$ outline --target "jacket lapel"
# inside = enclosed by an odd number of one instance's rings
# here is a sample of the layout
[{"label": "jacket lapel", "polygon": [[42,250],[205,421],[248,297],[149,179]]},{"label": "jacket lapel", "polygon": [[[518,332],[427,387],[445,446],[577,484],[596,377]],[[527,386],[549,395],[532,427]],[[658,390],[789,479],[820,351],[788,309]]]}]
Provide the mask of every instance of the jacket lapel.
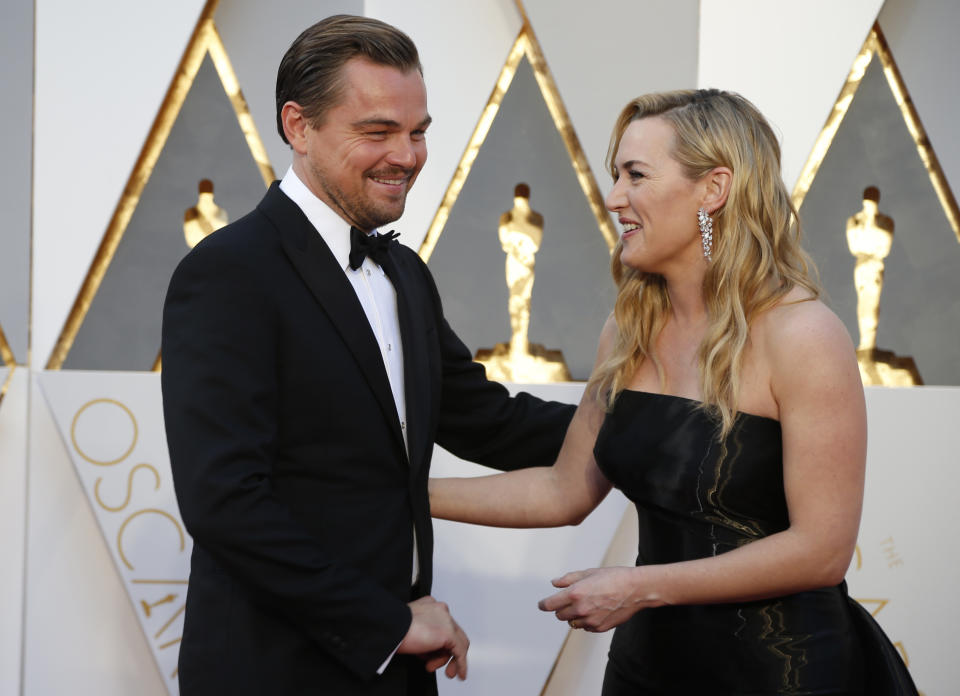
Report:
[{"label": "jacket lapel", "polygon": [[275,181],[257,208],[274,224],[284,250],[300,277],[328,316],[355,359],[358,367],[376,398],[403,451],[403,438],[395,405],[380,351],[363,309],[352,287],[320,235],[309,222],[298,207],[281,191]]},{"label": "jacket lapel", "polygon": [[426,361],[428,351],[425,342],[427,327],[425,316],[428,306],[422,292],[418,292],[423,284],[418,278],[419,270],[411,267],[400,251],[400,243],[395,241],[390,244],[388,274],[397,293],[397,305],[404,359],[404,386],[407,416],[407,436],[412,476],[427,458],[428,449],[433,443],[427,438],[428,424],[427,395],[424,391],[429,387],[428,365]]}]

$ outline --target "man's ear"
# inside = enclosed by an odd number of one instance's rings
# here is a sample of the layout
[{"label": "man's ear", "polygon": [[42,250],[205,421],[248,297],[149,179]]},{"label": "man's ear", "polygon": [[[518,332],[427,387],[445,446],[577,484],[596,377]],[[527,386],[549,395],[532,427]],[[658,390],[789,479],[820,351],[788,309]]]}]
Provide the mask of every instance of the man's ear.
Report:
[{"label": "man's ear", "polygon": [[302,155],[306,153],[306,129],[308,125],[307,120],[304,115],[302,107],[298,103],[291,101],[287,101],[283,106],[281,110],[281,120],[286,138],[293,150],[297,153]]},{"label": "man's ear", "polygon": [[728,168],[723,166],[719,166],[707,173],[704,178],[706,185],[705,195],[703,201],[703,208],[710,214],[712,214],[722,207],[726,202],[732,182],[732,171]]}]

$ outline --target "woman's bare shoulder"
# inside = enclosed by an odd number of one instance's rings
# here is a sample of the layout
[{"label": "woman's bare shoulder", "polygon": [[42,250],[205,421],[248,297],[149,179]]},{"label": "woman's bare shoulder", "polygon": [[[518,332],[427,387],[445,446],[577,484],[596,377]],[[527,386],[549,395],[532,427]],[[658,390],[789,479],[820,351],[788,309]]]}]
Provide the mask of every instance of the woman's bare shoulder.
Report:
[{"label": "woman's bare shoulder", "polygon": [[837,315],[819,299],[814,297],[805,288],[794,288],[773,307],[761,315],[758,328],[764,331],[766,340],[774,347],[787,347],[797,341],[802,345],[810,342],[831,341],[845,339],[849,342],[849,334]]},{"label": "woman's bare shoulder", "polygon": [[830,381],[858,375],[855,349],[846,327],[836,314],[820,300],[813,297],[805,288],[794,288],[775,306],[761,316],[755,328],[762,339],[771,373],[771,384],[776,392],[776,383],[790,383],[797,379]]}]

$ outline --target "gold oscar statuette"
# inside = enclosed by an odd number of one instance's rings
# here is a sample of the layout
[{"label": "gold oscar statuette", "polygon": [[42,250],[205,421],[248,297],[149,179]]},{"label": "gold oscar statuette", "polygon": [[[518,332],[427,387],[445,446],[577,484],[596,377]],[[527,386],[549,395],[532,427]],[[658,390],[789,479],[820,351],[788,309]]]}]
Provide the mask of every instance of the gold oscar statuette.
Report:
[{"label": "gold oscar statuette", "polygon": [[531,344],[528,339],[531,295],[535,276],[535,255],[543,241],[544,217],[530,207],[530,187],[523,182],[515,187],[513,208],[501,215],[499,223],[499,238],[506,257],[505,275],[509,293],[508,307],[511,327],[510,343],[497,343],[494,348],[478,350],[475,359],[484,365],[489,378],[500,381],[524,383],[570,381],[571,377],[560,350],[546,350],[541,344]]},{"label": "gold oscar statuette", "polygon": [[228,217],[226,211],[214,202],[214,190],[213,183],[207,179],[202,179],[198,185],[198,200],[196,205],[186,210],[184,214],[183,230],[187,245],[191,249],[204,238],[213,232],[225,226],[228,222]]},{"label": "gold oscar statuette", "polygon": [[923,384],[913,358],[896,356],[893,352],[878,349],[876,344],[880,302],[884,276],[884,260],[891,252],[894,230],[894,222],[890,217],[879,212],[880,192],[875,186],[864,189],[862,209],[846,220],[846,234],[848,247],[855,260],[854,278],[857,297],[857,308],[859,335],[857,354],[862,380],[865,385],[906,386]]}]

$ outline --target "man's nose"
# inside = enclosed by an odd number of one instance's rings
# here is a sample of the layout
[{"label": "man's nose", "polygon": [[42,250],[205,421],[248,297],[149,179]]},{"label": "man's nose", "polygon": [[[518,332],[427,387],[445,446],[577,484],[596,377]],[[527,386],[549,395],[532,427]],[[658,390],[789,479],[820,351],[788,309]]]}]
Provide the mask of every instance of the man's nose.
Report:
[{"label": "man's nose", "polygon": [[417,159],[416,146],[413,142],[406,138],[398,138],[388,155],[388,162],[393,165],[409,169],[415,166]]}]

